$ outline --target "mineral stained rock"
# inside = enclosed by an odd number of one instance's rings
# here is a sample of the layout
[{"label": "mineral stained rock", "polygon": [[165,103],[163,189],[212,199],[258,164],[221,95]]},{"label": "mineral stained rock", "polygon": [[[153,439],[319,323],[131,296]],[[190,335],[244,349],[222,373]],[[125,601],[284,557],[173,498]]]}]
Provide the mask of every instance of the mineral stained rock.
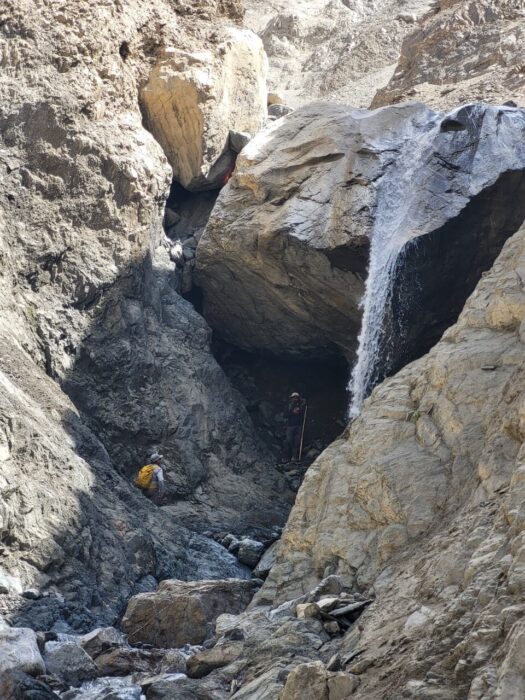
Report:
[{"label": "mineral stained rock", "polygon": [[[221,193],[197,249],[197,274],[204,293],[204,315],[231,342],[276,354],[329,353],[335,349],[353,361],[370,237],[384,235],[385,230],[399,245],[399,271],[390,303],[394,320],[384,320],[396,329],[406,311],[410,319],[400,332],[392,332],[393,345],[384,348],[381,366],[394,369],[426,351],[456,318],[482,271],[489,268],[507,237],[516,231],[525,216],[523,191],[525,187],[525,112],[514,108],[471,105],[447,114],[436,113],[419,104],[406,104],[368,112],[320,103],[299,109],[257,135],[240,154],[235,175]],[[411,276],[418,276],[411,292]]]}]

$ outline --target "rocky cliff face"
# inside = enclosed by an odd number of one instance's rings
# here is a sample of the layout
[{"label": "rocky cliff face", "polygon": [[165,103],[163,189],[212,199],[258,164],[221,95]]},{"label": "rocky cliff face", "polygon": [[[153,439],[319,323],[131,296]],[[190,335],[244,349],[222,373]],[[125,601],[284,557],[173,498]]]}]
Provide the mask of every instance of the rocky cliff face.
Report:
[{"label": "rocky cliff face", "polygon": [[[348,641],[348,649],[363,649],[367,668],[358,697],[378,697],[390,691],[402,697],[519,697],[522,688],[517,649],[523,642],[521,617],[523,587],[522,542],[523,521],[522,502],[524,424],[523,403],[525,389],[523,382],[525,227],[507,242],[493,269],[482,279],[457,322],[426,357],[412,364],[376,389],[345,435],[324,452],[308,472],[285,531],[274,566],[259,599],[278,601],[305,592],[328,574],[341,574],[345,580],[376,593],[376,601]],[[400,643],[404,643],[403,660],[392,652]]]},{"label": "rocky cliff face", "polygon": [[[2,572],[14,577],[6,588],[15,593],[32,584],[51,591],[58,584],[72,607],[93,606],[101,617],[112,617],[137,580],[149,575],[163,579],[169,571],[181,577],[240,573],[234,558],[221,548],[175,524],[178,517],[200,531],[210,527],[262,528],[284,520],[288,498],[286,488],[268,461],[241,402],[209,352],[210,331],[201,318],[173,289],[174,265],[169,260],[161,224],[172,174],[162,149],[142,123],[139,96],[173,44],[188,51],[200,43],[214,56],[231,32],[240,8],[205,2],[188,7],[135,2],[100,5],[79,2],[57,10],[53,2],[5,4],[0,13],[2,78],[0,118],[1,300],[0,340],[2,347],[1,471],[2,507]],[[129,483],[129,477],[155,447],[165,452],[170,500],[175,499],[169,516],[152,507]],[[224,149],[228,149],[228,114],[221,121]],[[214,159],[209,153],[200,167],[208,168]],[[251,515],[243,517],[244,501]]]},{"label": "rocky cliff face", "polygon": [[389,81],[397,63],[403,38],[413,31],[416,21],[430,11],[434,3],[430,0],[374,0],[370,2],[362,0],[296,0],[292,3],[278,0],[262,3],[246,0],[246,24],[261,36],[270,62],[269,87],[275,98],[294,107],[320,99],[361,107],[368,107],[377,89]]},{"label": "rocky cliff face", "polygon": [[[420,96],[439,108],[482,98],[496,102],[521,98],[521,4],[486,0],[314,3],[289,5],[247,3],[248,21],[261,38],[242,27],[243,8],[234,0],[101,2],[7,1],[0,10],[0,692],[2,698],[153,700],[336,700],[379,697],[454,700],[520,700],[524,695],[524,449],[525,236],[523,202],[523,111],[514,107],[473,105],[443,116],[420,104],[398,105],[370,113],[316,103],[268,126],[240,153],[233,178],[220,195],[198,251],[206,314],[221,334],[257,352],[351,356],[356,344],[370,248],[380,227],[397,245],[380,327],[392,342],[379,346],[375,367],[392,372],[439,343],[377,387],[346,431],[309,468],[282,539],[266,551],[255,572],[268,578],[247,610],[241,611],[261,580],[246,581],[262,550],[262,543],[224,531],[264,536],[285,519],[293,496],[262,445],[244,403],[211,354],[211,328],[179,291],[190,292],[191,281],[168,234],[194,239],[182,257],[191,261],[198,236],[187,235],[190,224],[201,230],[219,187],[230,178],[238,152],[265,119],[265,60],[260,41],[270,55],[270,88],[299,103],[309,94],[364,104],[389,76],[405,37],[398,70],[375,104]],[[130,484],[131,473],[157,447],[165,453],[169,503],[158,509]],[[131,595],[123,623],[128,639],[112,627],[62,639],[60,635],[118,622]],[[167,196],[181,207],[165,211]],[[160,648],[202,642],[202,647]]]},{"label": "rocky cliff face", "polygon": [[403,42],[399,63],[390,82],[375,95],[372,105],[377,106],[405,100],[421,100],[433,107],[446,108],[474,100],[500,104],[510,100],[522,105],[525,94],[525,73],[523,69],[523,15],[525,8],[523,2],[512,0],[439,0],[435,8]]}]

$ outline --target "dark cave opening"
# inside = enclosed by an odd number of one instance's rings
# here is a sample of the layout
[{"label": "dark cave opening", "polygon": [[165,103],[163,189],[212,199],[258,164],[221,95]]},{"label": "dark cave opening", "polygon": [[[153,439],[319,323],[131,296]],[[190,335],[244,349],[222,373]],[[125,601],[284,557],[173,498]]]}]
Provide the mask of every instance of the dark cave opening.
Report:
[{"label": "dark cave opening", "polygon": [[380,358],[369,391],[385,378],[394,374],[410,362],[426,354],[439,341],[445,330],[456,322],[465,304],[484,272],[490,270],[508,238],[517,231],[525,219],[525,171],[507,171],[492,185],[475,196],[458,215],[433,232],[410,241],[398,259],[392,293],[390,297],[382,334]]},{"label": "dark cave opening", "polygon": [[256,430],[268,448],[278,459],[282,450],[285,428],[285,411],[290,394],[297,390],[306,400],[308,406],[306,420],[303,455],[305,463],[310,463],[326,447],[341,434],[345,427],[348,401],[347,388],[349,373],[348,364],[344,358],[335,357],[320,359],[310,359],[285,356],[271,356],[246,351],[224,341],[215,334],[212,343],[213,354],[235,388],[241,395]]}]

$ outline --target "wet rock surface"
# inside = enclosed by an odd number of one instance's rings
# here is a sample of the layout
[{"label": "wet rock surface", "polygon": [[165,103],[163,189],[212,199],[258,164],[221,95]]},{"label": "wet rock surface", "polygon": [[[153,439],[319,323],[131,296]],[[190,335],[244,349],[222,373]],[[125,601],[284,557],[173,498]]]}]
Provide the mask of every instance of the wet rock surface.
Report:
[{"label": "wet rock surface", "polygon": [[[319,104],[301,108],[254,138],[240,156],[235,174],[219,197],[197,249],[197,274],[204,292],[204,316],[228,340],[244,348],[289,355],[328,354],[336,350],[351,359],[355,349],[369,240],[379,226],[393,227],[392,236],[400,242],[399,277],[389,302],[394,319],[385,321],[383,353],[378,364],[388,372],[428,350],[455,317],[483,271],[489,268],[507,237],[519,227],[525,212],[509,205],[516,195],[521,202],[525,154],[521,146],[525,125],[524,112],[510,107],[494,108],[475,104],[446,115],[432,112],[421,105],[403,105],[370,112],[349,112],[346,108]],[[435,259],[425,248],[441,244],[442,268],[421,262]],[[406,307],[409,330],[401,324]],[[408,175],[417,169],[418,184]],[[396,335],[405,345],[388,341]],[[505,144],[507,139],[516,146],[509,150]],[[403,276],[403,259],[408,265]]]}]

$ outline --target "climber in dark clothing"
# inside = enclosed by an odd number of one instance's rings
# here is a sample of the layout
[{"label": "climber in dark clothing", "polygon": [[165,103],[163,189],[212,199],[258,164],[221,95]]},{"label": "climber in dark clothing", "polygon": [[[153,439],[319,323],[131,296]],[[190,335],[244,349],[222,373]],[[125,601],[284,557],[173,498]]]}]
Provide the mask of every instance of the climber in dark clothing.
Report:
[{"label": "climber in dark clothing", "polygon": [[293,392],[290,397],[286,412],[286,418],[287,422],[283,456],[283,461],[288,462],[292,458],[295,462],[298,458],[301,440],[306,407],[305,401],[298,392]]}]

